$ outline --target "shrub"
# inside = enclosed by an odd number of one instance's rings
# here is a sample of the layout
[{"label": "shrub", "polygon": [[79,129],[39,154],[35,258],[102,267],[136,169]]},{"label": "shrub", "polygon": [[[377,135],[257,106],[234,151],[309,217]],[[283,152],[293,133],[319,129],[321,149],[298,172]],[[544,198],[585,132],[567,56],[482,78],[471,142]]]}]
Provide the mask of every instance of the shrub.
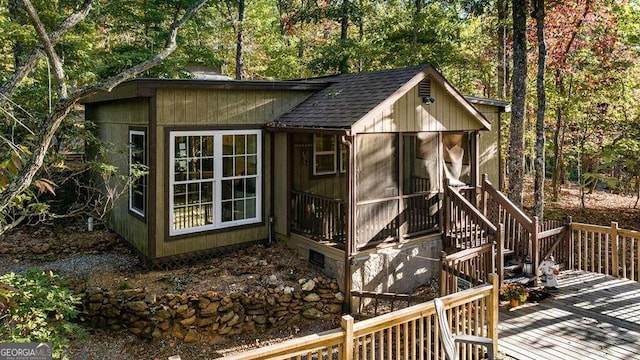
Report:
[{"label": "shrub", "polygon": [[7,342],[50,342],[53,346],[52,352],[54,358],[64,358],[63,351],[69,344],[71,339],[78,335],[80,329],[76,324],[69,322],[79,314],[76,305],[80,302],[78,298],[73,296],[72,292],[62,285],[62,278],[52,273],[33,268],[27,270],[25,274],[17,274],[11,273],[0,276],[0,341]]}]

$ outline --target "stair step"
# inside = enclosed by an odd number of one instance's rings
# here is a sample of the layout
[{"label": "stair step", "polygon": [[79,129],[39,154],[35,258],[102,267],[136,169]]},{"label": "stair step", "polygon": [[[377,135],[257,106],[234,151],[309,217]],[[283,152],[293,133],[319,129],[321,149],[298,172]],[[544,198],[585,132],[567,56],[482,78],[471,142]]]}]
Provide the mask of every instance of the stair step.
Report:
[{"label": "stair step", "polygon": [[522,267],[521,265],[517,264],[513,264],[511,265],[505,265],[504,267],[504,271],[509,272],[513,272],[517,270],[521,271]]},{"label": "stair step", "polygon": [[525,276],[521,274],[519,275],[521,276],[510,278],[508,278],[504,279],[503,283],[507,284],[508,283],[515,283],[523,285],[526,285],[531,282],[535,280],[536,276],[532,275],[533,276]]}]

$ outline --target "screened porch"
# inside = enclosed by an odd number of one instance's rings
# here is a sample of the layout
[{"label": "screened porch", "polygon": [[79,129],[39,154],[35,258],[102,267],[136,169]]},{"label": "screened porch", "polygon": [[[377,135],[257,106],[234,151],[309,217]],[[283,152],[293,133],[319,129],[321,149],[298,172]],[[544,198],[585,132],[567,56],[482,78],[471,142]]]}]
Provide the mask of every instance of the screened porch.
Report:
[{"label": "screened porch", "polygon": [[440,213],[444,178],[448,179],[450,184],[462,187],[475,185],[475,132],[421,132],[417,133],[390,133],[358,134],[353,138],[352,149],[355,160],[353,179],[353,187],[349,189],[348,164],[349,155],[348,147],[341,143],[338,135],[291,134],[291,170],[292,178],[290,196],[291,205],[290,230],[320,243],[344,249],[346,238],[348,199],[354,193],[355,209],[353,228],[355,239],[355,250],[370,248],[385,242],[397,242],[439,232],[441,227]]}]

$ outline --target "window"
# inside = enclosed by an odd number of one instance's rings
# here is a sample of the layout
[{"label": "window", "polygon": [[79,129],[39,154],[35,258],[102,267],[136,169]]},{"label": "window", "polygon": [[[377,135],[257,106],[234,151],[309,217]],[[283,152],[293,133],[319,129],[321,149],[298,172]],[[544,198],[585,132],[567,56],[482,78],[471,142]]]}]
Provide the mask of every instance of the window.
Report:
[{"label": "window", "polygon": [[175,235],[261,222],[261,134],[260,130],[240,131],[175,131],[170,133],[170,192],[169,196],[170,208],[170,235]]},{"label": "window", "polygon": [[339,144],[340,168],[340,173],[346,173],[347,171],[348,166],[347,157],[347,146],[343,144]]},{"label": "window", "polygon": [[444,167],[444,173],[450,184],[454,186],[472,185],[471,170],[471,163],[469,134],[460,132],[452,132],[450,133],[443,133],[442,140]]},{"label": "window", "polygon": [[335,174],[337,169],[336,146],[337,144],[335,135],[319,134],[314,134],[313,151],[313,175],[320,175]]},{"label": "window", "polygon": [[134,130],[129,130],[129,175],[136,178],[129,184],[129,210],[141,216],[145,217],[146,183],[146,140],[144,131]]}]

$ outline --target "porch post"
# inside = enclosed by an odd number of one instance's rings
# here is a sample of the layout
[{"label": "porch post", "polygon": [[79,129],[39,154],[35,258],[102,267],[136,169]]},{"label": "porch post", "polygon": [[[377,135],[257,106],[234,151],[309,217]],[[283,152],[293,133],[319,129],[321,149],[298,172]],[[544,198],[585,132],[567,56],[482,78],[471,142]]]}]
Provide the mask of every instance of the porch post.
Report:
[{"label": "porch post", "polygon": [[343,307],[343,312],[351,314],[351,288],[352,284],[351,273],[351,257],[354,246],[354,241],[355,237],[353,232],[354,230],[353,224],[355,217],[354,193],[355,175],[355,162],[354,137],[346,134],[341,137],[341,142],[347,146],[347,152],[348,164],[346,202],[345,241],[344,270],[344,289],[345,293]]}]

